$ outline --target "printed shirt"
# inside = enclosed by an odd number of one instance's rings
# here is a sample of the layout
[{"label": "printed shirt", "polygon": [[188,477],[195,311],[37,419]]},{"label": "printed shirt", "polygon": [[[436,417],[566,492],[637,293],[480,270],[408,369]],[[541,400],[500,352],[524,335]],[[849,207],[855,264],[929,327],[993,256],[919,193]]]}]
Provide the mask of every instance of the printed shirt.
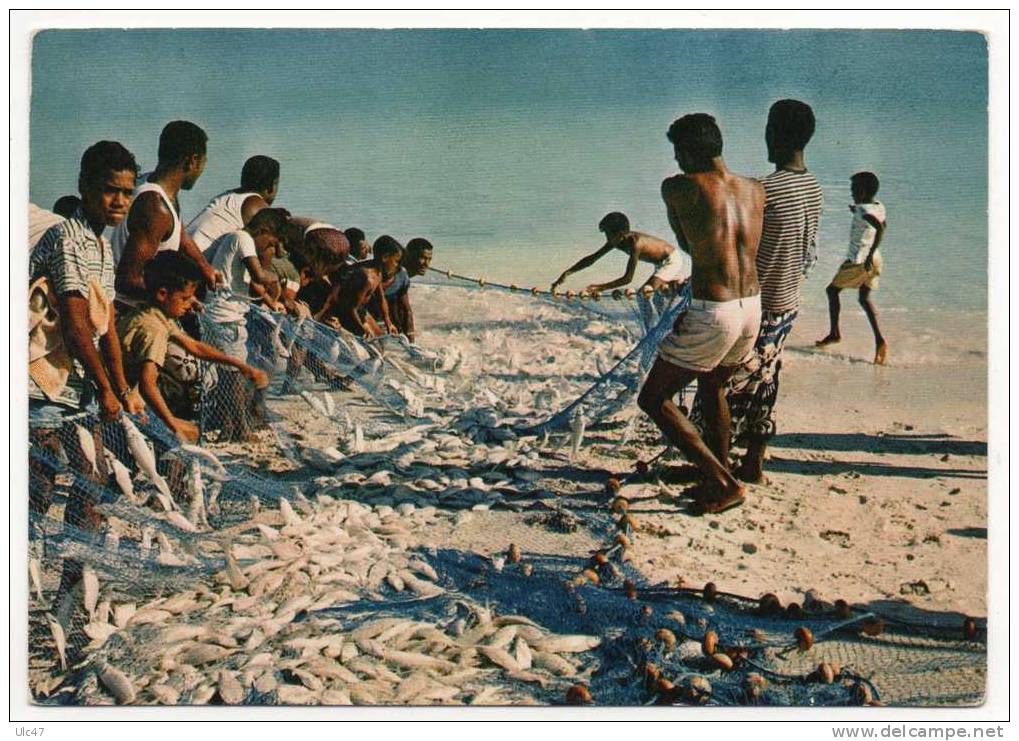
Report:
[{"label": "printed shirt", "polygon": [[[70,218],[51,227],[42,237],[31,252],[29,260],[29,273],[31,282],[45,275],[57,296],[73,293],[87,299],[89,293],[88,284],[91,279],[97,279],[111,303],[115,297],[114,281],[115,275],[113,255],[109,243],[100,235],[96,234],[88,223],[83,209],[79,207]],[[85,370],[76,357],[73,371],[56,401],[67,406],[79,408],[88,383]],[[49,400],[30,377],[29,382],[29,399]]]},{"label": "printed shirt", "polygon": [[128,384],[133,387],[137,385],[143,368],[146,362],[154,362],[160,369],[165,365],[170,339],[184,335],[177,321],[170,318],[157,306],[145,304],[118,318],[117,323],[117,331],[121,341],[125,374]]},{"label": "printed shirt", "polygon": [[778,169],[761,180],[766,192],[766,201],[762,235],[758,250],[756,265],[761,286],[762,310],[772,313],[780,313],[799,307],[802,278],[809,273],[817,258],[817,238],[823,202],[823,193],[820,185],[811,172],[795,172]]},{"label": "printed shirt", "polygon": [[869,254],[878,230],[868,221],[863,217],[870,215],[879,222],[883,224],[886,219],[885,205],[877,201],[870,203],[863,203],[853,204],[853,216],[850,231],[849,247],[846,258],[847,263],[863,264]]}]

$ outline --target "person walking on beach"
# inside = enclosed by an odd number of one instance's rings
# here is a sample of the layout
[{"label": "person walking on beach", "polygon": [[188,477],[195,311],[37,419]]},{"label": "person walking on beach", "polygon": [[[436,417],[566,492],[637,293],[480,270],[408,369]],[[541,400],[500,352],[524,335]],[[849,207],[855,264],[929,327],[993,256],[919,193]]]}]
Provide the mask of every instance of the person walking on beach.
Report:
[{"label": "person walking on beach", "polygon": [[[822,187],[806,166],[804,152],[815,130],[815,118],[811,107],[801,101],[785,99],[771,105],[765,130],[768,161],[775,165],[775,171],[761,179],[766,194],[763,227],[756,263],[761,289],[762,317],[754,354],[734,372],[727,385],[727,398],[730,406],[732,443],[746,445],[747,451],[734,475],[747,483],[764,482],[763,468],[767,445],[776,432],[775,414],[783,350],[799,311],[802,283],[817,260],[817,238],[823,202]],[[704,397],[698,392],[691,410],[691,420],[703,430]]]},{"label": "person walking on beach", "polygon": [[156,168],[135,191],[133,204],[128,215],[113,233],[112,240],[116,269],[117,300],[125,310],[143,304],[147,297],[144,276],[144,265],[160,251],[180,251],[195,262],[209,287],[213,287],[223,279],[209,264],[198,247],[183,229],[178,200],[180,190],[190,190],[203,172],[207,161],[207,135],[200,127],[188,121],[172,121],[165,126],[159,138],[158,161]]},{"label": "person walking on beach", "polygon": [[886,362],[888,347],[879,327],[877,312],[870,297],[871,292],[878,290],[882,261],[879,249],[887,224],[885,206],[874,199],[879,189],[879,181],[875,173],[863,171],[851,176],[851,190],[854,203],[848,206],[853,215],[850,231],[849,247],[846,258],[826,290],[829,304],[830,328],[828,335],[815,343],[819,348],[838,343],[841,339],[839,324],[840,312],[840,290],[859,288],[858,300],[868,319],[874,334],[876,346],[874,364],[881,365]]},{"label": "person walking on beach", "polygon": [[[672,176],[662,183],[662,196],[679,245],[692,256],[692,298],[689,308],[677,318],[672,332],[660,343],[658,356],[639,395],[638,403],[672,443],[700,468],[705,478],[695,495],[694,513],[718,513],[744,503],[745,487],[728,471],[729,413],[724,384],[733,371],[752,353],[761,320],[760,287],[755,266],[762,226],[766,190],[758,181],[730,173],[722,159],[722,136],[713,116],[696,112],[674,121],[668,132],[682,175]],[[709,448],[672,397],[695,379],[703,390],[714,448]]]},{"label": "person walking on beach", "polygon": [[597,228],[606,235],[606,243],[595,252],[583,258],[564,271],[551,286],[553,293],[572,274],[590,267],[614,249],[618,249],[629,256],[624,276],[609,282],[588,285],[585,290],[593,294],[628,285],[632,282],[639,262],[652,263],[655,267],[653,274],[645,284],[657,291],[667,284],[678,284],[686,279],[690,272],[687,260],[675,247],[659,238],[632,230],[627,216],[619,212],[612,212],[603,217]]},{"label": "person walking on beach", "polygon": [[243,165],[240,178],[240,187],[222,193],[213,198],[208,205],[191,220],[186,229],[188,235],[203,253],[221,236],[241,229],[246,226],[259,211],[272,205],[278,192],[281,166],[277,160],[263,155],[257,155],[248,159]]}]

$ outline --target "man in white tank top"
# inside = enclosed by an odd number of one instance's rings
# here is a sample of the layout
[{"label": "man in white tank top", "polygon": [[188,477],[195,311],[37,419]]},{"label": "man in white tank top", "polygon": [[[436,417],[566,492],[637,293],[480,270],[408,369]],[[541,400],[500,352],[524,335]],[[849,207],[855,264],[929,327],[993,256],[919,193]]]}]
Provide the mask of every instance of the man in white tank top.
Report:
[{"label": "man in white tank top", "polygon": [[246,161],[241,171],[240,187],[217,195],[186,227],[187,234],[204,253],[214,241],[221,236],[244,228],[259,211],[272,205],[278,192],[280,166],[278,161],[263,155],[256,155]]},{"label": "man in white tank top", "polygon": [[208,284],[213,286],[222,281],[222,277],[211,267],[193,241],[187,236],[182,227],[177,199],[180,190],[190,190],[203,172],[207,159],[206,150],[207,134],[195,124],[184,121],[173,121],[165,126],[160,136],[157,168],[135,189],[135,196],[128,217],[115,231],[113,237],[114,255],[117,266],[115,283],[118,301],[130,307],[145,299],[144,266],[159,251],[180,250],[197,264]]}]

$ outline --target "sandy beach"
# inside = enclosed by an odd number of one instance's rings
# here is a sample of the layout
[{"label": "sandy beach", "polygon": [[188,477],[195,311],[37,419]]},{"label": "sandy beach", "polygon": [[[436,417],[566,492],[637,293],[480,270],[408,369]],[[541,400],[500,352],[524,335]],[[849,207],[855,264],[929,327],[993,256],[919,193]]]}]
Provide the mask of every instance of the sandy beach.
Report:
[{"label": "sandy beach", "polygon": [[[847,311],[845,342],[826,351],[815,351],[812,341],[824,334],[824,317],[803,315],[790,338],[781,379],[779,429],[767,466],[768,484],[752,487],[746,506],[720,516],[690,517],[672,501],[683,487],[652,482],[627,485],[622,492],[634,501],[634,510],[662,533],[638,538],[633,561],[651,580],[698,587],[711,580],[723,589],[753,597],[772,591],[784,601],[802,601],[808,590],[829,601],[840,597],[854,603],[902,602],[918,609],[984,615],[986,594],[986,367],[983,336],[966,337],[941,324],[938,335],[955,339],[940,348],[922,333],[888,319],[892,356],[888,367],[872,367],[870,338],[861,312]],[[486,349],[485,365],[517,354],[520,377],[533,377],[549,348],[555,348],[555,373],[566,377],[597,374],[589,359],[613,340],[586,340],[576,334],[559,338],[539,319],[522,319],[520,326],[506,326],[506,318],[525,316],[535,305],[527,299],[491,293],[498,301],[485,301],[477,291],[461,296],[474,324],[487,327],[481,336],[465,334],[451,318],[449,303],[422,299],[423,345]],[[621,427],[592,433],[577,459],[555,480],[561,490],[598,490],[608,476],[630,473],[636,460],[647,460],[661,450],[657,430],[639,414],[636,433],[627,445],[618,445]],[[454,543],[485,527],[474,522],[441,535]],[[470,544],[492,553],[507,545],[487,538]],[[674,452],[669,454],[670,465],[683,463]],[[567,352],[587,343],[589,352]],[[474,513],[481,521],[498,513]]]}]

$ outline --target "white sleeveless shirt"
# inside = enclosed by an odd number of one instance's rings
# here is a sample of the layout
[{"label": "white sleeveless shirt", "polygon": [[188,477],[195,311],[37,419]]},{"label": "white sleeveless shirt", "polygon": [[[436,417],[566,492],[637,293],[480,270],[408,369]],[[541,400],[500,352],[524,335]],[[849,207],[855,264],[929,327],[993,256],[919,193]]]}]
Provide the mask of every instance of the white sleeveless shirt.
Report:
[{"label": "white sleeveless shirt", "polygon": [[[144,182],[135,189],[133,199],[147,192],[156,192],[163,200],[171,214],[173,221],[173,228],[170,236],[159,244],[157,251],[179,251],[182,226],[180,216],[173,204],[162,187],[158,183]],[[119,265],[120,260],[129,235],[128,222],[130,218],[126,218],[114,229],[111,239],[111,243],[115,265]]]},{"label": "white sleeveless shirt", "polygon": [[217,196],[187,225],[186,230],[189,235],[203,253],[222,235],[242,229],[244,226],[242,214],[242,207],[247,198],[257,194],[252,192],[242,193],[228,191]]}]

